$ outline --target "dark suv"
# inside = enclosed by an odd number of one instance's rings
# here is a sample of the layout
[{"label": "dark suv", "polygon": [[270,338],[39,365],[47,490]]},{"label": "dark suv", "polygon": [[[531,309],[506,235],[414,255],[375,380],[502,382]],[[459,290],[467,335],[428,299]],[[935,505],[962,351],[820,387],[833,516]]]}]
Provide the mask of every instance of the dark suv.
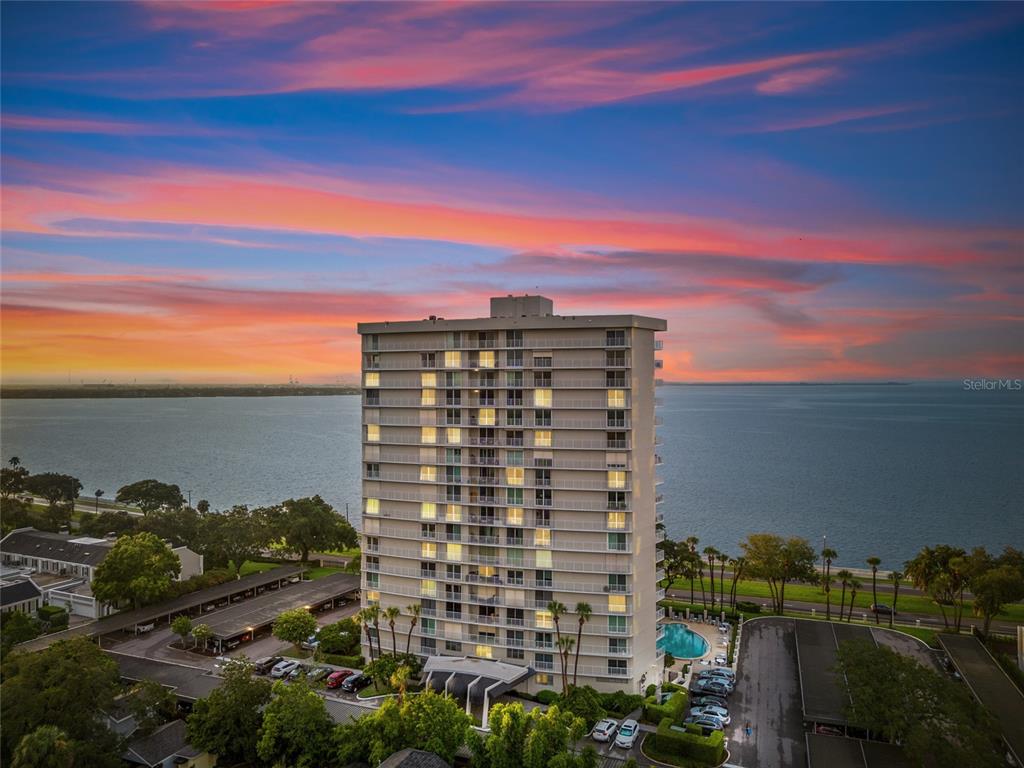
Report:
[{"label": "dark suv", "polygon": [[357,692],[365,688],[371,684],[372,678],[362,673],[356,673],[346,678],[340,687],[343,691],[352,693]]},{"label": "dark suv", "polygon": [[278,663],[284,659],[280,656],[264,657],[254,663],[254,671],[258,674],[263,675],[268,674],[273,667]]}]

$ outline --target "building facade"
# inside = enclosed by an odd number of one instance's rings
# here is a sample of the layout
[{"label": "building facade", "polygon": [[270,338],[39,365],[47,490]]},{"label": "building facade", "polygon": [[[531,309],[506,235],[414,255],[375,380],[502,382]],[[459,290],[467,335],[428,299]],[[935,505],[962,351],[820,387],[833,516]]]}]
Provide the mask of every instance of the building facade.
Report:
[{"label": "building facade", "polygon": [[[665,320],[631,315],[557,316],[549,299],[537,296],[492,298],[490,318],[362,323],[363,537],[363,604],[402,610],[396,625],[403,638],[409,627],[410,606],[419,605],[420,616],[412,634],[412,650],[424,656],[449,655],[509,662],[534,669],[526,692],[561,686],[558,635],[576,637],[579,627],[578,603],[589,605],[576,664],[576,647],[569,654],[568,677],[602,690],[637,691],[660,680],[663,656],[657,649],[661,568],[659,548],[655,401],[657,332],[666,330]],[[551,603],[565,605],[565,614],[552,614]]]}]

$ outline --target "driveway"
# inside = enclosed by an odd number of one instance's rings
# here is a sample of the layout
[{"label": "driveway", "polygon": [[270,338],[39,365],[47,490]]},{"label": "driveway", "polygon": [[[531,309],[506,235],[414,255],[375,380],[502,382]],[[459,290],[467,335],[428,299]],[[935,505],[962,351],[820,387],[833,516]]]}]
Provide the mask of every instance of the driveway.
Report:
[{"label": "driveway", "polygon": [[[793,620],[772,618],[749,621],[744,624],[737,663],[737,686],[730,700],[731,724],[726,730],[732,765],[748,768],[789,768],[806,765],[806,753]],[[748,721],[751,727],[749,737],[745,727]]]}]

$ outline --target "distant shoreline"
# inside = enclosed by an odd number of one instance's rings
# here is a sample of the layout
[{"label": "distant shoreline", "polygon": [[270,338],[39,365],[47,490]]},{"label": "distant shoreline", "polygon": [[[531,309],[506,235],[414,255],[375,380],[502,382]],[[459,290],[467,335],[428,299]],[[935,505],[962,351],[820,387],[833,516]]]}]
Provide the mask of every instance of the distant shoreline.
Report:
[{"label": "distant shoreline", "polygon": [[134,398],[234,397],[326,396],[353,395],[360,394],[361,390],[358,386],[348,385],[77,385],[27,386],[7,386],[0,389],[0,399],[99,399]]}]

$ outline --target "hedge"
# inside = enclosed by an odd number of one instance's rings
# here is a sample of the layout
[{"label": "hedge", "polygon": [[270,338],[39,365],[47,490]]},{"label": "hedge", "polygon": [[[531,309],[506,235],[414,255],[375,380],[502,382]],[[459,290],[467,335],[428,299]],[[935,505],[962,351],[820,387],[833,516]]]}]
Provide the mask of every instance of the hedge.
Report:
[{"label": "hedge", "polygon": [[544,705],[550,705],[556,701],[559,698],[559,694],[553,690],[546,689],[536,693],[536,701]]},{"label": "hedge", "polygon": [[48,630],[62,629],[68,626],[69,618],[67,611],[62,606],[50,605],[42,605],[37,608],[37,616],[45,625]]},{"label": "hedge", "polygon": [[702,736],[699,726],[694,726],[692,730],[675,727],[671,718],[666,717],[659,724],[653,738],[657,749],[662,752],[692,758],[708,765],[718,765],[724,760],[724,732],[715,730],[710,736]]},{"label": "hedge", "polygon": [[738,601],[736,605],[737,609],[738,610],[744,613],[761,613],[761,605],[752,602],[742,601]]},{"label": "hedge", "polygon": [[365,666],[365,659],[360,655],[354,655],[350,656],[335,654],[325,654],[321,655],[322,660],[326,663],[350,668],[361,669]]},{"label": "hedge", "polygon": [[683,721],[687,711],[688,697],[685,692],[678,692],[672,694],[665,703],[659,704],[655,695],[644,700],[643,719],[647,722],[653,724],[660,724],[663,720],[667,719],[674,723]]}]

